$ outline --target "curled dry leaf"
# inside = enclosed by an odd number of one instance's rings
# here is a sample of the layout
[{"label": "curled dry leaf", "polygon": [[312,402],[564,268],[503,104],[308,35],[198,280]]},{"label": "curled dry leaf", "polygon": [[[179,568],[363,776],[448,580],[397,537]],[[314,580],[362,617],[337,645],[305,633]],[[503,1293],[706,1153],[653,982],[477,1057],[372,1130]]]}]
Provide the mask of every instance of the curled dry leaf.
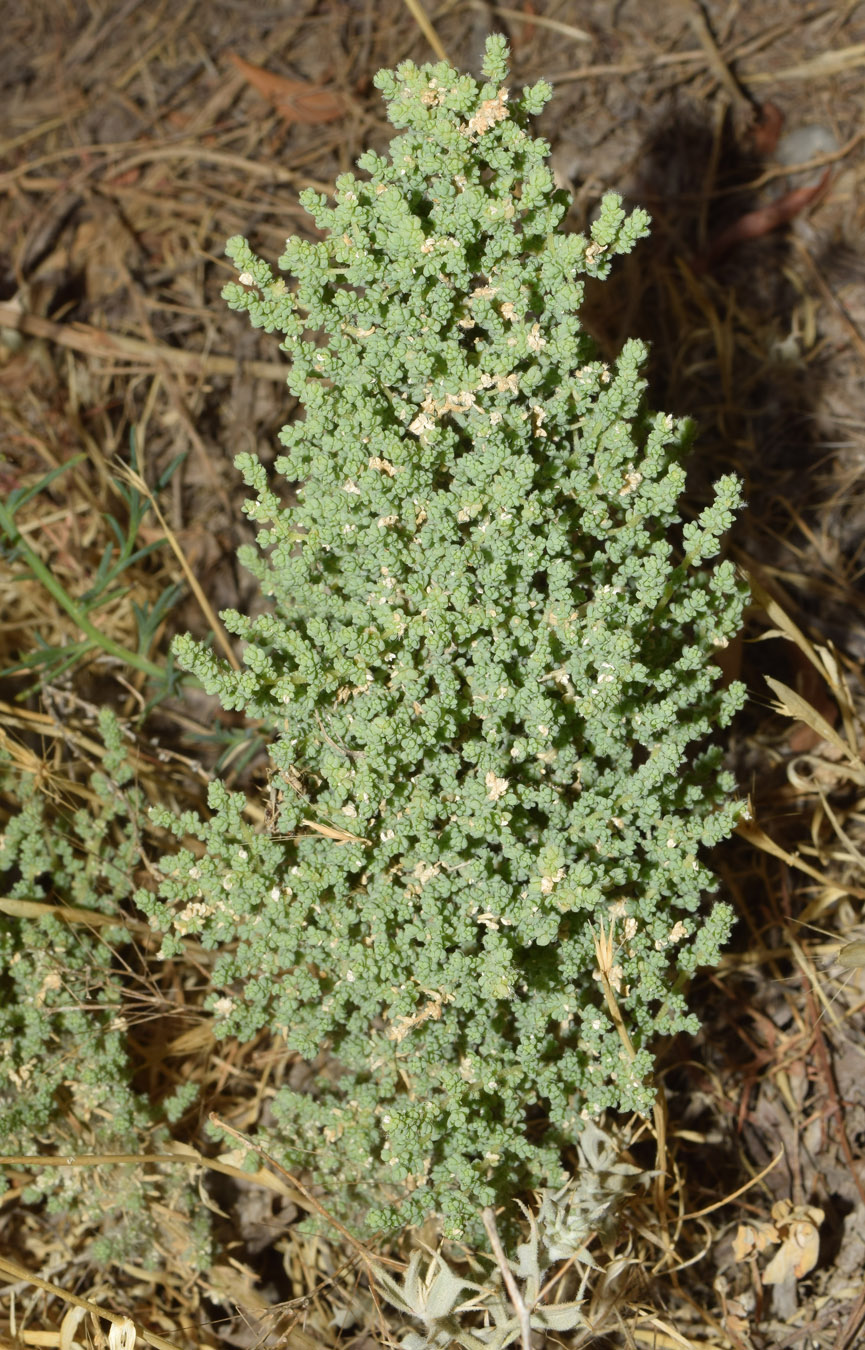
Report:
[{"label": "curled dry leaf", "polygon": [[781,1244],[762,1274],[763,1285],[782,1284],[790,1277],[800,1279],[815,1267],[819,1252],[819,1228],[825,1213],[815,1206],[794,1206],[790,1200],[780,1200],[772,1206],[772,1222],[740,1225],[733,1242],[733,1251],[738,1261],[766,1250],[770,1245]]},{"label": "curled dry leaf", "polygon": [[763,1284],[782,1283],[791,1275],[798,1280],[813,1269],[817,1262],[819,1251],[819,1227],[825,1215],[821,1209],[811,1206],[794,1207],[790,1201],[779,1201],[773,1207],[772,1213],[781,1238],[781,1247],[763,1273]]},{"label": "curled dry leaf", "polygon": [[267,100],[286,121],[309,125],[316,125],[331,122],[344,115],[346,108],[344,100],[336,93],[304,81],[293,80],[249,63],[232,51],[228,56],[246,80],[261,96]]},{"label": "curled dry leaf", "polygon": [[733,1252],[737,1261],[742,1261],[756,1253],[760,1253],[779,1240],[773,1224],[761,1223],[740,1224],[733,1240]]},{"label": "curled dry leaf", "polygon": [[745,214],[716,236],[703,253],[694,259],[693,266],[696,273],[704,273],[718,260],[740,243],[766,234],[789,222],[822,195],[828,184],[831,171],[828,167],[816,184],[791,190],[772,202]]}]

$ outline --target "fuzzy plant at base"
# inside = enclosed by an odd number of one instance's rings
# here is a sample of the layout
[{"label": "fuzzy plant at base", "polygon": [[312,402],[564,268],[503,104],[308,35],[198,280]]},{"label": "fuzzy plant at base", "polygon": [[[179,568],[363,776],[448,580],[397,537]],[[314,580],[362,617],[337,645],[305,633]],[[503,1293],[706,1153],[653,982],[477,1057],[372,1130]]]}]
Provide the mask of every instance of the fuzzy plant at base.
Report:
[{"label": "fuzzy plant at base", "polygon": [[[482,85],[444,64],[380,72],[376,79],[397,130],[387,157],[369,151],[336,183],[334,204],[311,190],[300,197],[322,237],[289,239],[279,266],[297,280],[291,287],[237,237],[227,246],[240,277],[223,292],[229,304],[281,339],[303,416],[284,428],[273,480],[253,455],[239,456],[258,540],[239,555],[270,601],[263,617],[222,616],[245,647],[239,673],[189,638],[176,642],[176,659],[229,709],[239,709],[268,727],[273,808],[263,830],[244,819],[245,798],[214,782],[208,820],[157,812],[158,823],[205,846],[163,858],[160,896],[139,896],[169,955],[188,933],[217,950],[211,1004],[217,1034],[248,1040],[267,1027],[310,1066],[305,1085],[276,1091],[267,1140],[283,1161],[314,1170],[332,1203],[378,1227],[440,1215],[450,1236],[476,1225],[479,1210],[530,1185],[562,1184],[562,1151],[586,1120],[610,1109],[647,1112],[653,1103],[651,1043],[694,1024],[681,991],[696,966],[715,962],[732,920],[728,906],[702,907],[715,882],[700,854],[730,834],[742,810],[710,733],[727,724],[745,697],[739,683],[722,690],[716,654],[740,628],[745,592],[729,561],[710,566],[741,502],[737,479],[722,477],[709,507],[685,524],[679,511],[691,426],[644,408],[643,345],[632,340],[609,366],[578,322],[584,276],[599,278],[647,232],[648,216],[606,196],[588,237],[559,229],[569,203],[544,163],[550,148],[528,128],[552,93],[543,81],[509,99],[504,39],[488,40]],[[613,924],[618,953],[610,976],[631,1043],[623,1047],[598,977],[594,937]],[[278,488],[298,482],[296,505],[284,506]]]}]

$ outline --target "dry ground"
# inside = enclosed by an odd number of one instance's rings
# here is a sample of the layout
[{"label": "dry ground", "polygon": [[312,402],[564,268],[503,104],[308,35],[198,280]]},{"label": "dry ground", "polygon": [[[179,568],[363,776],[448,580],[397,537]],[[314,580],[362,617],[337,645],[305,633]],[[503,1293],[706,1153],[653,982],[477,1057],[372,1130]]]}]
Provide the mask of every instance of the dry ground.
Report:
[{"label": "dry ground", "polygon": [[[123,514],[114,467],[136,450],[140,474],[152,488],[180,455],[184,458],[137,533],[139,545],[170,538],[129,572],[130,595],[99,615],[116,642],[134,643],[129,599],[151,605],[174,582],[183,589],[155,636],[159,653],[175,630],[208,631],[214,609],[251,603],[251,586],[233,557],[246,532],[234,453],[255,448],[267,459],[291,410],[276,342],[252,331],[220,301],[226,237],[243,232],[262,255],[278,257],[285,234],[307,229],[296,195],[308,184],[323,189],[367,147],[388,141],[372,74],[406,57],[425,62],[439,52],[474,70],[488,30],[508,33],[516,83],[550,78],[556,94],[542,121],[559,178],[575,194],[569,228],[582,228],[606,188],[650,207],[655,233],[590,302],[586,321],[610,353],[630,334],[650,339],[653,404],[693,415],[703,427],[690,487],[692,504],[723,468],[744,476],[750,507],[730,546],[757,584],[745,645],[736,658],[752,693],[730,750],[757,824],[719,854],[718,865],[741,914],[733,951],[692,993],[706,1029],[696,1041],[664,1047],[666,1178],[626,1212],[618,1239],[596,1244],[587,1307],[600,1346],[849,1348],[865,1343],[865,962],[860,942],[865,894],[863,525],[865,521],[865,189],[862,109],[865,9],[857,0],[514,1],[514,7],[461,0],[441,3],[208,0],[8,0],[0,59],[0,482],[4,495],[83,455],[18,517],[31,545],[73,597],[86,592],[109,536],[105,513]],[[98,1343],[109,1323],[68,1321],[75,1296],[132,1317],[142,1332],[186,1345],[375,1346],[384,1334],[356,1265],[335,1277],[347,1255],[342,1239],[301,1239],[292,1230],[298,1212],[251,1187],[215,1188],[205,1191],[223,1210],[219,1266],[195,1279],[179,1268],[96,1270],[83,1255],[85,1237],[8,1196],[0,1202],[0,1256],[24,1269],[1,1303],[23,1345]],[[160,991],[168,1012],[141,1025],[133,1037],[155,1092],[180,1072],[179,1047],[222,1116],[248,1129],[275,1073],[266,1045],[214,1047],[183,981]],[[0,724],[13,740],[39,729],[45,709],[85,732],[102,697],[132,718],[141,700],[109,665],[13,705],[20,681],[6,682]],[[74,623],[21,568],[0,561],[0,667],[35,645],[78,640]],[[171,790],[194,798],[221,746],[202,738],[214,710],[205,701],[159,706],[146,728],[171,750]],[[183,1118],[177,1136],[205,1148],[200,1120]],[[650,1168],[657,1154],[633,1125],[634,1154]],[[248,785],[255,770],[238,752],[228,771]]]}]

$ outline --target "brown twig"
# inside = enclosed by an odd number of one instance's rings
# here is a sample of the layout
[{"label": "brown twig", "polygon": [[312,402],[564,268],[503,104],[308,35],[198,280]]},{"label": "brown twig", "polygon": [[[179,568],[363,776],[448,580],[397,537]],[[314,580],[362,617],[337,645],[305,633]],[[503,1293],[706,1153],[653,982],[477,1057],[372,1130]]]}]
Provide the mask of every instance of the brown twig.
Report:
[{"label": "brown twig", "polygon": [[531,1350],[531,1311],[527,1306],[505,1255],[497,1229],[494,1210],[490,1207],[485,1207],[482,1212],[482,1219],[497,1263],[520,1325],[522,1350]]}]

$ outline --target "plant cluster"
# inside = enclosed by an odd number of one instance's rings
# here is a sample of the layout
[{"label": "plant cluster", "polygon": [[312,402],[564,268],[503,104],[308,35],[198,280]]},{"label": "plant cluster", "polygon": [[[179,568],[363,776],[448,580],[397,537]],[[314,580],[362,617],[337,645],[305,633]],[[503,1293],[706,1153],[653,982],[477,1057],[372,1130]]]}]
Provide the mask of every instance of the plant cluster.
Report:
[{"label": "plant cluster", "polygon": [[[334,202],[310,190],[301,199],[321,237],[288,240],[278,278],[240,237],[228,244],[239,278],[225,288],[228,304],[280,338],[303,415],[286,428],[272,478],[254,455],[239,456],[258,542],[240,552],[270,605],[259,618],[228,611],[223,621],[245,646],[239,672],[189,637],[176,641],[175,660],[223,704],[258,720],[268,739],[271,799],[264,829],[249,823],[246,796],[212,783],[208,818],[160,809],[153,818],[180,842],[161,862],[159,892],[135,894],[171,957],[189,934],[216,953],[210,1006],[217,1034],[249,1040],[265,1027],[312,1067],[306,1087],[279,1087],[264,1140],[283,1162],[314,1171],[337,1206],[377,1228],[441,1215],[449,1236],[476,1230],[479,1210],[531,1186],[563,1183],[563,1155],[586,1121],[609,1109],[645,1112],[652,1106],[652,1042],[693,1025],[682,990],[696,966],[715,962],[732,920],[725,904],[702,905],[714,882],[704,851],[729,834],[741,810],[711,734],[728,723],[745,696],[739,683],[722,689],[716,655],[739,629],[745,594],[730,561],[711,564],[741,502],[738,481],[723,476],[708,507],[686,522],[681,506],[691,425],[645,408],[641,343],[627,342],[616,362],[604,362],[579,320],[585,278],[600,278],[647,233],[648,216],[606,196],[587,236],[561,230],[569,198],[556,188],[530,121],[552,94],[545,82],[509,95],[504,39],[489,39],[481,84],[443,64],[377,75],[395,129],[388,156],[369,151],[337,181]],[[123,1079],[109,1006],[79,1025],[69,1004],[69,979],[81,976],[56,922],[39,938],[67,963],[58,978],[31,935],[4,936],[7,995],[20,968],[31,993],[6,997],[4,1111],[15,1111],[8,1086],[47,1045],[58,1052],[42,1090],[47,1106],[76,1055],[90,1111],[135,1128],[133,1098],[106,1099]],[[26,822],[11,833],[26,894],[36,894],[45,868],[87,886],[71,853],[28,860]],[[600,979],[596,937],[613,929],[617,958]],[[290,507],[281,488],[299,483]]]},{"label": "plant cluster", "polygon": [[[99,1266],[112,1261],[154,1264],[160,1247],[185,1267],[206,1268],[210,1259],[209,1221],[184,1166],[141,1164],[140,1154],[165,1151],[169,1136],[145,1096],[134,1089],[124,1013],[123,964],[116,955],[128,942],[122,912],[135,887],[134,874],[141,858],[137,827],[146,807],[136,787],[121,727],[108,709],[99,718],[105,749],[102,764],[85,785],[70,782],[48,794],[45,782],[0,757],[0,791],[13,794],[19,804],[0,838],[0,877],[5,881],[0,939],[0,1138],[5,1156],[47,1157],[41,1168],[30,1162],[20,1169],[36,1173],[22,1194],[26,1203],[46,1198],[47,1212],[89,1234],[88,1253]],[[68,809],[69,791],[85,798],[79,809]],[[0,1190],[9,1188],[5,1170],[0,1173]],[[49,809],[49,795],[62,799]]]},{"label": "plant cluster", "polygon": [[[400,1340],[401,1350],[445,1350],[455,1342],[466,1350],[501,1350],[520,1339],[525,1345],[525,1330],[552,1331],[579,1329],[598,1332],[585,1315],[583,1295],[593,1261],[585,1246],[591,1237],[612,1232],[617,1208],[647,1177],[634,1165],[622,1160],[612,1135],[587,1120],[576,1147],[578,1166],[573,1179],[559,1191],[542,1190],[537,1216],[518,1201],[528,1222],[529,1238],[518,1245],[510,1261],[501,1250],[500,1264],[482,1286],[469,1281],[452,1269],[439,1251],[430,1259],[424,1278],[420,1277],[421,1250],[414,1251],[400,1283],[380,1265],[374,1265],[376,1283],[389,1303],[423,1324],[423,1334],[409,1329]],[[567,1260],[580,1280],[576,1299],[546,1301],[546,1284],[554,1264]],[[515,1307],[512,1290],[501,1283],[506,1264],[518,1281]],[[477,1312],[484,1314],[485,1324],[476,1332],[471,1325]],[[473,1290],[474,1297],[464,1297],[465,1289]]]}]

